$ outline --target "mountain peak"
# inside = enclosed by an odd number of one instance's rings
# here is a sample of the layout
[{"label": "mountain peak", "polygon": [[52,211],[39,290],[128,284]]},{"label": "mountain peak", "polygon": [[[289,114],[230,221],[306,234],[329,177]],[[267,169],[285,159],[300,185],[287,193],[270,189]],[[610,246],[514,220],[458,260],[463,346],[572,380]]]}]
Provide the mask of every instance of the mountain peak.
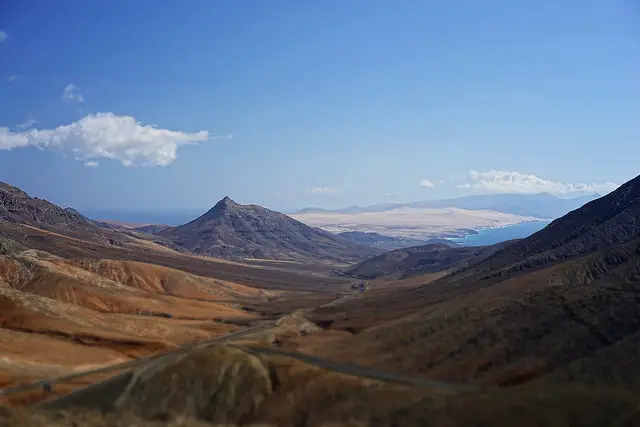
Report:
[{"label": "mountain peak", "polygon": [[228,196],[226,196],[218,202],[214,207],[214,209],[217,208],[228,208],[241,206],[241,205],[237,203]]},{"label": "mountain peak", "polygon": [[357,244],[328,232],[308,226],[290,217],[255,204],[245,205],[238,204],[226,196],[203,215],[186,224],[160,231],[158,235],[164,237],[185,248],[201,255],[238,259],[251,258],[288,260],[294,261],[327,260],[344,262],[357,261],[379,254],[381,250]]},{"label": "mountain peak", "polygon": [[23,224],[39,227],[52,227],[62,230],[78,230],[95,232],[98,227],[77,211],[71,208],[64,209],[59,206],[45,200],[30,196],[22,190],[4,182],[0,182],[0,221]]},{"label": "mountain peak", "polygon": [[28,198],[29,197],[27,193],[20,189],[7,183],[0,181],[0,193],[1,193],[7,197],[11,196],[12,197]]},{"label": "mountain peak", "polygon": [[218,215],[223,215],[228,212],[236,210],[243,206],[231,199],[229,196],[225,196],[224,198],[219,201],[208,211],[202,216],[206,218],[212,218],[220,216]]}]

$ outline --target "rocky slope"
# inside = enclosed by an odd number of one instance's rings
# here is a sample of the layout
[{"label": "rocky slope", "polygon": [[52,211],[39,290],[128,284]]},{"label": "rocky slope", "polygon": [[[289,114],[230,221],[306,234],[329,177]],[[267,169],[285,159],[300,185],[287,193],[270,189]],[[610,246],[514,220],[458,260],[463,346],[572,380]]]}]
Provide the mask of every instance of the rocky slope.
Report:
[{"label": "rocky slope", "polygon": [[148,363],[144,366],[65,396],[22,409],[0,409],[0,424],[10,426],[134,426],[255,426],[343,427],[352,426],[451,426],[505,427],[516,425],[526,427],[554,425],[559,427],[614,426],[634,426],[639,420],[636,395],[599,389],[595,391],[565,388],[548,389],[528,388],[504,390],[444,390],[433,387],[415,387],[338,372],[289,356],[267,356],[250,349],[227,347],[210,347],[164,357]]},{"label": "rocky slope", "polygon": [[[479,262],[417,288],[378,298],[373,297],[318,311],[316,321],[334,320],[333,327],[365,330],[352,337],[319,347],[318,351],[337,359],[407,372],[419,372],[435,379],[505,386],[534,382],[541,384],[573,383],[578,385],[640,392],[640,373],[635,362],[640,351],[640,313],[638,301],[640,290],[640,178],[636,178],[612,193],[566,215],[532,236],[507,246]],[[340,320],[343,312],[349,313],[349,319]]]},{"label": "rocky slope", "polygon": [[582,207],[556,220],[540,231],[510,247],[506,250],[498,252],[481,263],[470,268],[464,272],[464,276],[477,277],[505,277],[520,274],[527,271],[596,252],[601,252],[611,248],[615,252],[619,245],[640,238],[640,176],[623,185],[608,195],[588,203]]},{"label": "rocky slope", "polygon": [[417,239],[405,238],[401,238],[383,235],[375,232],[370,232],[350,231],[348,232],[343,232],[338,234],[339,236],[358,244],[374,247],[386,250],[391,250],[415,246],[416,246],[428,243]]},{"label": "rocky slope", "polygon": [[[45,200],[30,196],[23,190],[0,181],[0,224],[11,225],[30,226],[45,230],[62,233],[76,237],[84,238],[107,245],[122,245],[123,236],[108,230],[103,229],[77,211],[71,208],[63,208]],[[0,238],[2,234],[0,230]]]},{"label": "rocky slope", "polygon": [[513,241],[488,246],[468,247],[455,247],[442,243],[430,244],[394,250],[361,262],[344,271],[348,275],[365,279],[371,279],[386,276],[390,276],[401,279],[421,274],[437,272],[455,268],[461,268],[475,263],[499,250]]},{"label": "rocky slope", "polygon": [[355,262],[380,253],[377,249],[359,245],[325,231],[310,227],[283,214],[272,211],[257,205],[241,205],[226,197],[206,213],[190,223],[161,231],[157,234],[198,254],[229,258],[253,258],[300,261],[323,260],[346,263]]},{"label": "rocky slope", "polygon": [[72,230],[77,228],[90,229],[98,229],[98,227],[85,217],[76,211],[70,208],[64,209],[45,200],[31,197],[25,192],[6,183],[0,182],[0,220],[36,226],[49,226],[66,230]]}]

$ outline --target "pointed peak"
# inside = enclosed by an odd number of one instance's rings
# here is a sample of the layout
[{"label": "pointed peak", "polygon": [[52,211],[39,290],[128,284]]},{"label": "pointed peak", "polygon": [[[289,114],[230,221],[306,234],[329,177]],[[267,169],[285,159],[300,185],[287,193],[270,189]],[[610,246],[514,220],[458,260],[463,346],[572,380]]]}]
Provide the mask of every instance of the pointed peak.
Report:
[{"label": "pointed peak", "polygon": [[204,216],[207,217],[211,217],[212,215],[216,216],[222,213],[234,210],[240,207],[241,205],[237,203],[229,197],[225,195],[225,197],[216,203]]},{"label": "pointed peak", "polygon": [[238,206],[239,204],[237,203],[228,196],[226,196],[222,199],[215,205],[216,207],[220,206]]}]

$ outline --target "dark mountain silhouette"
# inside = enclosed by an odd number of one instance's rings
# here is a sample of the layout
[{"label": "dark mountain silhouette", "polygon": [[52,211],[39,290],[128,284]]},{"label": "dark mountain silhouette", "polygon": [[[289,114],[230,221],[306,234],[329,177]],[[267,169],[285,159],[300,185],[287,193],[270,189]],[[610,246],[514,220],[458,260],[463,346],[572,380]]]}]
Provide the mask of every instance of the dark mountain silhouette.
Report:
[{"label": "dark mountain silhouette", "polygon": [[26,224],[39,227],[42,226],[48,226],[60,229],[71,230],[79,228],[97,230],[98,228],[94,223],[75,210],[70,208],[64,209],[45,200],[31,197],[22,190],[0,181],[0,220],[17,223]]},{"label": "dark mountain silhouette", "polygon": [[[16,228],[26,226],[57,233],[84,240],[90,241],[109,246],[121,246],[126,237],[118,233],[104,229],[94,222],[72,208],[63,208],[48,201],[30,196],[22,190],[6,183],[0,182],[0,229],[0,237],[9,238],[9,234],[13,234],[12,240],[15,239]],[[18,233],[24,239],[31,239],[30,234]]]},{"label": "dark mountain silhouette", "polygon": [[344,273],[351,276],[366,279],[371,279],[385,276],[389,278],[402,279],[423,274],[443,271],[455,268],[459,268],[476,263],[499,250],[505,246],[514,243],[509,241],[487,246],[465,247],[454,247],[449,244],[441,243],[430,244],[398,249],[373,257],[345,270]]},{"label": "dark mountain silhouette", "polygon": [[170,227],[169,225],[159,224],[149,224],[151,225],[146,225],[138,227],[134,227],[133,230],[140,232],[153,234],[161,231],[166,229]]},{"label": "dark mountain silhouette", "polygon": [[465,274],[473,276],[479,275],[501,277],[507,275],[519,274],[533,268],[538,269],[551,264],[606,250],[616,252],[623,249],[621,244],[640,238],[640,177],[636,177],[608,195],[592,201],[583,206],[552,222],[548,226],[529,237],[488,258],[484,262],[470,268]]},{"label": "dark mountain silhouette", "polygon": [[386,250],[391,250],[426,244],[427,242],[416,239],[408,238],[403,238],[383,235],[375,232],[349,231],[347,232],[338,233],[339,236],[356,243],[368,246],[375,247]]},{"label": "dark mountain silhouette", "polygon": [[593,201],[553,222],[544,229],[525,239],[514,242],[478,262],[416,288],[378,298],[365,299],[340,307],[340,312],[349,311],[349,318],[331,317],[331,307],[315,319],[319,322],[333,321],[333,327],[357,330],[363,325],[380,327],[360,332],[348,343],[352,351],[341,350],[347,343],[338,341],[333,349],[323,349],[335,358],[366,363],[409,372],[420,372],[432,378],[506,386],[534,381],[538,384],[573,383],[615,389],[640,391],[640,371],[637,364],[640,342],[640,176],[610,194]]},{"label": "dark mountain silhouette", "polygon": [[201,217],[181,226],[169,228],[156,233],[195,253],[217,257],[238,258],[252,258],[305,261],[322,259],[345,263],[356,262],[382,252],[373,248],[359,245],[325,231],[310,227],[283,214],[272,211],[258,205],[241,205],[226,197]]}]

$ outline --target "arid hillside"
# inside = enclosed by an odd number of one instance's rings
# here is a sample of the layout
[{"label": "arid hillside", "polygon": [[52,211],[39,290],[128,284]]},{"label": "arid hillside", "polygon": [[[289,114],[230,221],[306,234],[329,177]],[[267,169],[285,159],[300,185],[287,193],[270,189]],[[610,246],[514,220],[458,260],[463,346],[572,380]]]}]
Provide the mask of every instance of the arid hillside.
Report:
[{"label": "arid hillside", "polygon": [[415,425],[438,426],[538,426],[542,425],[567,426],[632,426],[640,420],[635,397],[632,393],[557,387],[545,389],[533,387],[504,390],[460,388],[429,383],[405,382],[406,378],[394,378],[371,372],[357,372],[348,366],[324,366],[322,362],[285,354],[268,354],[252,349],[215,347],[202,349],[157,360],[133,371],[116,376],[104,382],[28,409],[0,410],[0,421],[12,426],[52,425],[56,426],[85,425],[139,425],[204,426],[223,425],[280,426],[285,425],[308,426],[381,426]]},{"label": "arid hillside", "polygon": [[310,350],[334,359],[410,373],[418,373],[434,379],[504,386],[531,382],[561,381],[585,385],[638,390],[640,374],[634,361],[638,353],[640,314],[637,297],[640,284],[640,231],[637,220],[640,207],[640,178],[636,178],[605,197],[594,201],[558,220],[531,237],[507,246],[489,257],[422,286],[393,293],[352,300],[338,307],[317,309],[311,318],[332,328],[360,332],[353,336],[343,335]]},{"label": "arid hillside", "polygon": [[[636,425],[639,420],[640,371],[636,363],[640,350],[640,311],[637,297],[640,274],[640,229],[634,219],[640,202],[640,178],[562,218],[528,239],[485,248],[456,248],[434,245],[395,251],[355,266],[353,276],[371,277],[364,292],[351,289],[353,278],[331,274],[333,267],[261,260],[250,262],[227,261],[178,252],[149,240],[126,235],[121,245],[102,244],[67,232],[11,222],[0,222],[3,253],[0,257],[0,352],[0,383],[10,391],[0,401],[14,408],[0,411],[0,421],[10,425],[73,425],[80,422],[108,425],[165,423],[171,425],[383,425],[483,426],[540,425],[577,426]],[[126,362],[78,377],[69,374]],[[62,376],[58,381],[48,380],[24,387],[17,384]],[[211,341],[230,333],[234,342]]]},{"label": "arid hillside", "polygon": [[416,246],[394,250],[364,261],[344,270],[345,275],[367,279],[373,279],[381,277],[403,279],[423,274],[444,271],[454,268],[459,269],[474,264],[513,242],[504,242],[495,245],[474,247],[454,247],[441,243]]},{"label": "arid hillside", "polygon": [[188,343],[220,337],[261,321],[264,316],[255,309],[270,301],[282,301],[285,307],[312,306],[328,300],[342,289],[346,279],[326,277],[320,268],[307,269],[294,263],[282,267],[277,264],[246,264],[194,255],[183,249],[176,251],[160,237],[128,230],[102,228],[78,213],[29,196],[17,188],[2,184],[0,194],[0,381],[3,387],[30,380],[61,375],[136,359]]},{"label": "arid hillside", "polygon": [[241,205],[226,197],[200,217],[189,223],[176,227],[166,228],[157,234],[197,254],[219,257],[237,259],[251,258],[314,262],[334,262],[346,264],[361,260],[383,252],[378,249],[358,244],[322,230],[310,227],[283,214],[274,212],[257,205]]},{"label": "arid hillside", "polygon": [[[239,284],[204,278],[180,271],[154,265],[123,261],[66,260],[40,251],[28,250],[18,254],[0,256],[0,351],[3,355],[0,371],[14,377],[14,381],[40,375],[44,372],[67,372],[93,365],[115,363],[170,348],[185,342],[206,339],[236,330],[240,325],[257,317],[242,309],[243,302],[258,300],[268,297],[265,292]],[[65,358],[67,352],[74,352],[78,357]]]}]

